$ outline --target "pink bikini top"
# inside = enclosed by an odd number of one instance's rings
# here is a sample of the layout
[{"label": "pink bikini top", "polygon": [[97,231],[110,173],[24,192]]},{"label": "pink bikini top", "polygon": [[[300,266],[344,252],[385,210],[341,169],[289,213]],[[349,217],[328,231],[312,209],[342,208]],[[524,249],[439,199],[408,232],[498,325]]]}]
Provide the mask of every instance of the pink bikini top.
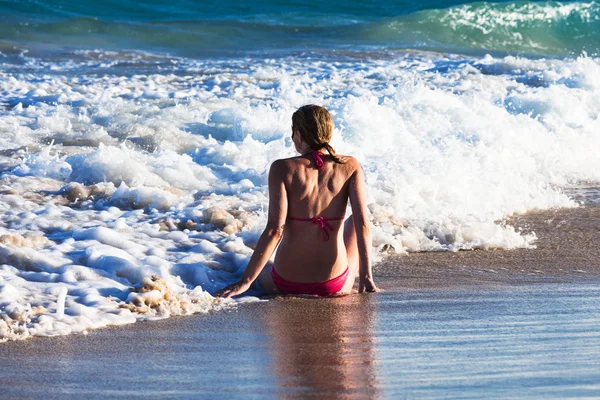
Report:
[{"label": "pink bikini top", "polygon": [[[340,220],[344,220],[345,217],[333,218],[325,218],[321,216],[310,218],[296,218],[288,217],[286,220],[311,222],[318,225],[322,231],[323,239],[326,241],[330,239],[329,231],[333,231],[333,227],[326,221]],[[316,168],[321,171],[324,167],[324,163],[321,157],[321,152],[314,150],[311,154],[315,162]]]}]

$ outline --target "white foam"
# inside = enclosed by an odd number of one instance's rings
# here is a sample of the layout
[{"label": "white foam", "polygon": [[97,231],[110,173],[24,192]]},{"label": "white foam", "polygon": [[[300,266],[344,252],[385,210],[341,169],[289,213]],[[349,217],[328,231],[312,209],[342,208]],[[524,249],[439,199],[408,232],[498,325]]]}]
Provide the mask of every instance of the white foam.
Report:
[{"label": "white foam", "polygon": [[125,182],[122,182],[118,189],[111,195],[111,203],[119,205],[122,207],[145,208],[149,207],[161,210],[166,210],[172,207],[177,202],[178,198],[176,195],[170,192],[156,188],[150,187],[145,187],[129,188]]},{"label": "white foam", "polygon": [[[78,65],[54,64],[54,74],[1,72],[0,87],[4,97],[21,104],[0,113],[0,147],[3,151],[0,206],[0,340],[81,332],[103,326],[222,308],[232,303],[215,300],[208,293],[240,278],[266,221],[268,165],[275,159],[295,155],[290,137],[291,115],[298,106],[311,102],[326,105],[333,113],[337,129],[332,143],[340,153],[355,155],[365,168],[375,248],[391,245],[397,252],[530,247],[535,244],[535,233],[518,231],[502,222],[507,216],[532,210],[577,205],[560,188],[581,181],[600,182],[600,162],[594,149],[600,148],[600,63],[598,59],[534,60],[514,57],[473,59],[414,53],[374,58],[303,59],[198,61],[181,59],[162,75],[72,75]],[[66,288],[63,314],[59,312],[59,288]],[[28,68],[37,68],[34,58]]]},{"label": "white foam", "polygon": [[68,294],[68,290],[65,286],[61,287],[57,298],[56,305],[56,317],[59,321],[63,318],[66,298],[67,292]]},{"label": "white foam", "polygon": [[17,176],[25,176],[48,177],[53,179],[62,180],[68,179],[72,172],[71,166],[62,158],[57,155],[51,156],[52,145],[46,147],[39,153],[28,154],[24,157],[23,162],[12,170],[12,173]]}]

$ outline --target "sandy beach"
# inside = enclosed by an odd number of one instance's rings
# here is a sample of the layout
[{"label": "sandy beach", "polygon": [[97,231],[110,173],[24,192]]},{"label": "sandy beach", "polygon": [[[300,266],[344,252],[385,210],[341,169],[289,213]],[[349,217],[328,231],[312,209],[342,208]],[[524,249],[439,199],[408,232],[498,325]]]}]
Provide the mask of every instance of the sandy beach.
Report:
[{"label": "sandy beach", "polygon": [[390,258],[375,267],[377,282],[386,291],[371,295],[353,295],[330,299],[275,298],[265,302],[241,304],[234,310],[90,331],[88,335],[74,335],[4,343],[0,348],[0,385],[3,394],[17,398],[264,398],[375,398],[421,397],[502,398],[515,395],[521,398],[553,398],[597,396],[600,391],[600,335],[598,329],[600,282],[598,248],[598,206],[589,206],[573,209],[531,213],[511,220],[526,229],[534,229],[539,238],[536,249],[475,251],[452,253],[420,253]]},{"label": "sandy beach", "polygon": [[[0,398],[237,398],[317,399],[478,398],[600,398],[600,160],[596,153],[600,146],[600,2],[468,2],[455,0],[288,2],[265,0],[240,5],[238,1],[22,0],[0,2]],[[362,168],[370,214],[374,278],[380,293],[326,298],[277,297],[259,300],[254,286],[238,303],[211,296],[254,271],[253,255],[262,253],[261,234],[271,218],[273,188],[270,170],[277,160],[306,156],[318,150],[354,157]],[[313,156],[319,206],[298,213],[293,201],[309,198],[286,188],[288,218],[347,216],[351,211],[321,195],[332,183]],[[326,108],[333,119],[324,135],[315,143],[313,127],[297,136],[293,113],[310,103]],[[306,224],[300,240],[319,238],[306,247],[318,250],[327,231],[324,218],[320,228]],[[308,267],[303,247],[282,265]]]},{"label": "sandy beach", "polygon": [[[600,239],[598,235],[600,228],[600,207],[595,204],[589,204],[578,208],[537,211],[515,216],[506,221],[510,224],[527,232],[535,232],[538,238],[533,249],[526,249],[448,252],[432,252],[410,253],[404,256],[389,256],[377,266],[377,274],[380,280],[393,282],[393,287],[423,288],[428,287],[451,287],[457,285],[485,285],[522,284],[544,282],[597,282],[600,277]],[[401,273],[397,272],[396,264],[402,264]]]}]

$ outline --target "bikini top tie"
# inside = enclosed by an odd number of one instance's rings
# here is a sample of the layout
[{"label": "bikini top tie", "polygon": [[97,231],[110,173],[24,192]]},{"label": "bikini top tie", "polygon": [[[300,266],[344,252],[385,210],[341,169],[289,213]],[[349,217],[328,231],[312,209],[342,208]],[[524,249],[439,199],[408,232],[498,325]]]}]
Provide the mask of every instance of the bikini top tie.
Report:
[{"label": "bikini top tie", "polygon": [[325,218],[321,216],[316,217],[308,218],[296,218],[288,217],[287,220],[298,221],[311,222],[319,226],[322,232],[322,236],[325,241],[328,241],[330,236],[329,232],[335,229],[326,221],[340,220],[344,220],[345,217],[333,218]]},{"label": "bikini top tie", "polygon": [[[321,216],[316,217],[308,218],[296,218],[288,217],[287,220],[298,221],[311,222],[319,226],[322,232],[323,239],[326,241],[329,240],[330,234],[328,233],[334,229],[327,221],[342,220],[346,217],[332,218],[325,218]],[[311,154],[315,162],[316,168],[321,171],[324,167],[324,163],[321,157],[321,153],[315,149]]]},{"label": "bikini top tie", "polygon": [[318,170],[322,170],[324,166],[324,163],[321,157],[321,153],[317,150],[313,150],[311,153],[312,156],[315,162],[316,167]]}]

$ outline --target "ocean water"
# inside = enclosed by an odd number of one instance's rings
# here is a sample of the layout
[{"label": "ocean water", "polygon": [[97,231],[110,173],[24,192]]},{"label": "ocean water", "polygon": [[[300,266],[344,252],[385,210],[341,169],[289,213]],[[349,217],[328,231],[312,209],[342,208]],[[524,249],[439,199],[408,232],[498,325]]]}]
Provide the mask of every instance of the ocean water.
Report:
[{"label": "ocean water", "polygon": [[418,6],[399,2],[340,2],[313,6],[307,2],[276,2],[242,6],[231,3],[100,1],[95,2],[1,1],[0,12],[0,340],[84,332],[91,328],[231,307],[233,302],[213,299],[209,293],[240,277],[266,221],[266,174],[272,160],[295,155],[290,138],[291,113],[302,104],[315,103],[328,107],[334,116],[336,132],[332,143],[339,153],[355,155],[365,168],[372,217],[374,251],[453,251],[468,249],[535,247],[536,233],[517,230],[504,221],[510,214],[557,207],[576,207],[580,202],[576,188],[597,186],[600,179],[600,70],[597,3],[512,2],[490,3],[424,2]]},{"label": "ocean water", "polygon": [[129,0],[73,1],[5,0],[0,3],[0,37],[3,41],[25,43],[34,47],[126,49],[162,51],[185,56],[246,54],[250,51],[264,53],[312,48],[342,49],[405,48],[442,51],[480,52],[489,51],[579,56],[583,50],[596,55],[600,42],[600,5],[596,2],[464,2],[455,0],[399,1],[335,1],[318,3],[300,0],[289,2],[278,0],[243,3],[236,1],[141,1]]},{"label": "ocean water", "polygon": [[600,309],[598,285],[581,282],[577,284],[541,284],[494,288],[484,288],[388,291],[375,296],[348,296],[331,299],[300,299],[243,305],[236,314],[217,313],[146,324],[142,327],[126,327],[92,332],[85,338],[71,336],[0,345],[0,382],[5,396],[54,399],[79,398],[101,399],[127,394],[147,398],[207,398],[260,399],[334,398],[521,399],[597,398],[600,391]]}]

